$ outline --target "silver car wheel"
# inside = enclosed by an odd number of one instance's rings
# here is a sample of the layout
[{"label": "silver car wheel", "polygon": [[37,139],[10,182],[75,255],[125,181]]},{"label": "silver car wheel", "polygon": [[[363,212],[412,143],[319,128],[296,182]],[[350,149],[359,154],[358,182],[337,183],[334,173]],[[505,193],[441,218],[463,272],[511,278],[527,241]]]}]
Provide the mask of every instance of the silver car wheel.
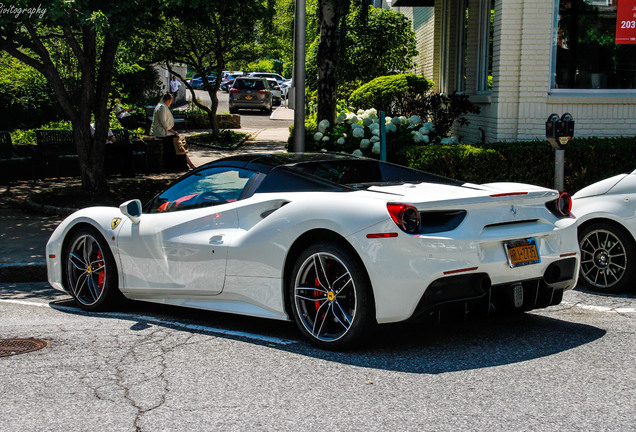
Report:
[{"label": "silver car wheel", "polygon": [[580,240],[581,258],[581,274],[587,283],[594,287],[602,289],[610,289],[620,282],[626,272],[628,264],[628,256],[624,243],[613,232],[603,229],[598,229],[589,232]]},{"label": "silver car wheel", "polygon": [[339,258],[329,253],[321,252],[312,254],[302,263],[296,277],[294,288],[294,300],[301,324],[317,340],[325,342],[332,342],[341,338],[349,331],[356,317],[357,301],[355,282],[349,269]]},{"label": "silver car wheel", "polygon": [[107,270],[104,253],[101,248],[97,240],[91,235],[87,233],[83,233],[74,239],[68,250],[67,263],[67,278],[69,286],[67,288],[78,302],[86,306],[91,306],[97,303],[103,294],[107,276]]}]

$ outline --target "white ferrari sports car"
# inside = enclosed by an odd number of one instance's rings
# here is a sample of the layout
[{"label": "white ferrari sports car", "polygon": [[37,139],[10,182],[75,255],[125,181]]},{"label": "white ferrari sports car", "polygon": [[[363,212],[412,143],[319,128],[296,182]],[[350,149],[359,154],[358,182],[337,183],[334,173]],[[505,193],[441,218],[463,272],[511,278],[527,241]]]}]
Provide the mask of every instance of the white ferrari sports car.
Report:
[{"label": "white ferrari sports car", "polygon": [[426,315],[433,319],[448,311],[460,310],[463,315],[505,310],[530,310],[560,303],[564,290],[574,288],[578,277],[579,255],[575,220],[570,214],[571,197],[553,190],[514,183],[474,185],[375,160],[326,153],[315,154],[242,155],[211,162],[182,177],[142,207],[138,200],[127,201],[118,208],[97,207],[83,209],[68,217],[53,233],[47,245],[48,279],[54,287],[68,292],[84,310],[99,310],[116,307],[121,297],[195,308],[295,321],[301,333],[317,346],[332,349],[347,348],[371,335],[375,324],[398,322]]},{"label": "white ferrari sports car", "polygon": [[573,211],[578,221],[578,232],[581,254],[580,280],[586,287],[599,292],[620,292],[633,289],[636,273],[636,171],[629,174],[622,174],[597,182],[578,191],[573,197]]}]

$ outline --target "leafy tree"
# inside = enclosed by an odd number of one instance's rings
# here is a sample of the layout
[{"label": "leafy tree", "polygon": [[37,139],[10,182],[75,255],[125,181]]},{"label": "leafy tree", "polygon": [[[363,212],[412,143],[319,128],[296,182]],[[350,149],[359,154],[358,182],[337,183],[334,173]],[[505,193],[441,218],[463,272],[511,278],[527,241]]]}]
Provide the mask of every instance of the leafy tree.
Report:
[{"label": "leafy tree", "polygon": [[362,14],[363,8],[356,8],[347,16],[348,28],[346,45],[342,51],[344,55],[339,68],[338,79],[340,83],[350,83],[356,87],[377,77],[398,73],[402,73],[412,69],[415,65],[412,58],[417,55],[415,35],[411,28],[411,22],[406,16],[394,10],[369,7],[368,16],[365,24]]},{"label": "leafy tree", "polygon": [[44,76],[32,68],[5,53],[0,53],[0,69],[2,73],[0,77],[0,94],[4,95],[4,99],[0,107],[0,130],[28,129],[59,118],[59,114],[54,93]]},{"label": "leafy tree", "polygon": [[[109,116],[108,103],[113,75],[114,62],[121,41],[135,34],[138,28],[153,26],[160,0],[131,0],[124,2],[113,0],[43,0],[34,8],[28,0],[16,0],[10,8],[17,13],[0,15],[0,49],[44,75],[53,89],[61,110],[72,123],[84,191],[94,194],[105,192],[107,185],[104,163],[104,148],[107,135]],[[91,137],[90,126],[93,115],[96,123],[95,137]]]},{"label": "leafy tree", "polygon": [[[343,0],[322,0],[319,4],[321,32],[308,48],[307,63],[307,86],[311,89],[318,89],[318,119],[328,119],[332,124],[335,117],[336,93],[340,97],[347,96],[354,89],[376,77],[405,72],[414,66],[413,57],[417,54],[414,34],[409,20],[402,14],[393,10],[370,7],[367,0],[355,0],[351,2]],[[335,18],[327,19],[337,12],[342,14],[337,30],[332,26]]]},{"label": "leafy tree", "polygon": [[[230,62],[253,61],[257,56],[257,24],[269,20],[273,10],[266,0],[211,1],[207,0],[189,1],[182,0],[176,2],[181,11],[180,17],[166,18],[166,23],[160,31],[161,37],[157,39],[162,43],[157,46],[156,55],[165,60],[169,72],[184,82],[191,93],[193,103],[208,114],[213,133],[218,136],[219,129],[216,113],[218,106],[217,92],[220,86],[222,73]],[[175,72],[171,67],[176,63],[185,64],[195,69],[201,76],[204,88],[209,94],[211,101],[211,108],[198,101],[190,84],[186,82],[186,77]],[[212,83],[207,77],[213,73],[219,78]],[[148,38],[153,37],[151,33]]]}]

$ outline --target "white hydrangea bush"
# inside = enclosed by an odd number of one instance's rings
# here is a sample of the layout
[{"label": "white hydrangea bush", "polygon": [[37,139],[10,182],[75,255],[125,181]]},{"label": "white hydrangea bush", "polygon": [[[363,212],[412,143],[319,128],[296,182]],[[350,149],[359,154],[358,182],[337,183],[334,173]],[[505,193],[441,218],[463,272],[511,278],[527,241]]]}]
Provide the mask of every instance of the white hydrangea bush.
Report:
[{"label": "white hydrangea bush", "polygon": [[[379,114],[374,108],[365,110],[361,109],[354,112],[343,110],[337,114],[334,126],[327,120],[320,121],[317,126],[317,131],[314,135],[314,151],[321,151],[342,152],[360,156],[379,158],[380,152],[380,133]],[[387,144],[387,152],[391,161],[391,153],[395,153],[402,147],[417,145],[448,144],[458,144],[457,137],[438,137],[435,132],[435,125],[431,122],[426,122],[417,115],[413,115],[408,118],[404,116],[390,117],[385,115],[385,125]]]}]

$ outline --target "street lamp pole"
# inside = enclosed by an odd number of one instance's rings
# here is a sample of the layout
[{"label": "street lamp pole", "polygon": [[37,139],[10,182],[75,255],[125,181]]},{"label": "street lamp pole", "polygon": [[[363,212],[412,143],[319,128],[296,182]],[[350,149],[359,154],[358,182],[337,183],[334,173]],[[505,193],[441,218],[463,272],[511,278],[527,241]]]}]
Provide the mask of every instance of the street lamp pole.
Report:
[{"label": "street lamp pole", "polygon": [[304,120],[305,100],[305,55],[306,23],[306,0],[295,0],[294,55],[294,64],[293,83],[295,88],[294,95],[294,152],[300,153],[305,151],[305,124]]}]

